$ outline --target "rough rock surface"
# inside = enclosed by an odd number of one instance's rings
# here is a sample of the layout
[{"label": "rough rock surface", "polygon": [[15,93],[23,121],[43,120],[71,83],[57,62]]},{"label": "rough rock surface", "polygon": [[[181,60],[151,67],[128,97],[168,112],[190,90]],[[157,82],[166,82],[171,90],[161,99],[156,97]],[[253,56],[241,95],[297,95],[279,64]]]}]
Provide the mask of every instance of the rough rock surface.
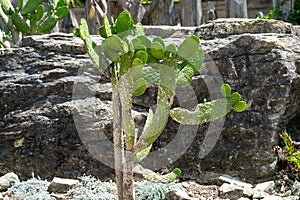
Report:
[{"label": "rough rock surface", "polygon": [[[111,90],[110,83],[104,78],[99,76],[86,54],[81,40],[65,34],[52,34],[25,38],[18,48],[0,50],[0,175],[14,170],[21,179],[29,178],[32,172],[42,177],[51,179],[55,176],[70,178],[77,177],[85,173],[104,178],[111,177],[113,171],[89,154],[87,149],[107,158],[112,158],[111,145],[107,145],[112,136]],[[173,36],[165,39],[169,42],[179,42],[185,34],[192,33],[202,38],[202,47],[206,53],[206,69],[194,77],[192,85],[198,101],[217,97],[218,87],[210,87],[219,84],[220,78],[231,85],[234,91],[238,91],[248,104],[248,110],[242,113],[230,113],[226,116],[223,132],[216,128],[207,137],[207,130],[214,126],[223,125],[221,121],[200,126],[195,137],[186,129],[182,130],[186,138],[193,141],[186,152],[168,168],[178,167],[183,170],[182,178],[196,179],[200,182],[214,181],[219,174],[226,173],[251,182],[257,182],[270,179],[274,175],[276,168],[276,158],[270,149],[279,143],[278,133],[285,128],[293,134],[295,130],[299,130],[300,106],[300,40],[291,25],[276,21],[248,20],[219,21],[198,28],[174,30]],[[149,88],[141,98],[134,99],[136,121],[139,126],[143,125],[148,108],[154,105],[155,88]],[[155,144],[155,149],[166,146],[176,135],[179,125],[170,120],[164,133]],[[177,101],[176,105],[190,102],[190,95],[180,95],[186,97]],[[78,111],[78,105],[84,105],[86,112]],[[217,144],[213,147],[214,142],[205,138],[217,139]],[[84,132],[92,133],[81,137]],[[79,84],[74,87],[75,80]],[[103,133],[108,138],[103,138]]]}]

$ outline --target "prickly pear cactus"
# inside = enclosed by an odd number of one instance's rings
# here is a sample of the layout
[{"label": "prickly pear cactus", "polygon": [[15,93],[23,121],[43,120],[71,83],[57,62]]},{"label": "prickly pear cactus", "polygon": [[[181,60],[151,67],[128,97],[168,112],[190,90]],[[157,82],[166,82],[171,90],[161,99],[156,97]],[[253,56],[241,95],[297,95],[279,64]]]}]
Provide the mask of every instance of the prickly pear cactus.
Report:
[{"label": "prickly pear cactus", "polygon": [[21,32],[23,36],[28,35],[47,33],[51,31],[59,20],[63,19],[68,13],[68,8],[69,7],[65,6],[64,0],[59,0],[54,3],[49,3],[49,9],[45,14],[44,10],[44,6],[41,4],[44,0],[28,0],[23,8],[23,0],[18,0],[18,7],[14,8],[12,5],[10,0],[2,0],[0,3],[0,16],[8,29],[11,30],[15,29]]},{"label": "prickly pear cactus", "polygon": [[[221,92],[225,98],[203,103],[197,105],[195,112],[180,108],[171,108],[174,99],[176,87],[185,87],[190,85],[194,73],[204,68],[203,62],[204,56],[203,51],[199,49],[200,41],[198,37],[194,36],[189,36],[178,46],[172,44],[166,45],[162,39],[158,37],[151,40],[145,36],[141,24],[134,25],[129,12],[122,12],[116,20],[108,21],[107,17],[104,17],[104,25],[99,29],[99,33],[104,39],[101,50],[91,39],[89,33],[87,23],[82,18],[80,28],[73,30],[76,36],[81,37],[92,60],[100,71],[102,73],[111,79],[113,90],[119,94],[120,98],[122,112],[121,116],[124,134],[124,141],[126,145],[126,151],[132,152],[135,156],[134,161],[137,163],[147,156],[154,141],[159,137],[166,125],[169,117],[182,124],[199,124],[209,122],[225,115],[232,110],[242,113],[246,108],[246,103],[241,100],[241,96],[236,92],[231,94],[231,89],[229,85],[225,84],[221,86]],[[138,138],[136,132],[131,113],[132,107],[132,97],[142,95],[150,84],[158,87],[157,106],[155,111],[150,108],[144,129]],[[163,181],[172,180],[180,175],[180,170],[175,170],[174,172],[164,177],[159,176],[154,173],[148,171],[144,178]],[[102,63],[103,59],[108,59],[111,63],[108,68]]]}]

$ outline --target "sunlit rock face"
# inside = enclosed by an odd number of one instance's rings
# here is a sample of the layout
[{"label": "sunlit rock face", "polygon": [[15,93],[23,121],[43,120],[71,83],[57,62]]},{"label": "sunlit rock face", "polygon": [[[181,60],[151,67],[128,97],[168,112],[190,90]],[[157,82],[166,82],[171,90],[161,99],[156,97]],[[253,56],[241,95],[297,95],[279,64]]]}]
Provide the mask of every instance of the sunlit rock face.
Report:
[{"label": "sunlit rock face", "polygon": [[[195,179],[201,182],[213,182],[218,175],[226,173],[253,182],[271,179],[276,171],[276,158],[271,148],[279,143],[278,134],[286,128],[295,140],[300,141],[297,131],[299,131],[300,105],[300,42],[298,28],[279,21],[229,19],[221,19],[195,28],[165,27],[146,27],[145,34],[163,36],[166,42],[179,43],[186,35],[193,34],[201,37],[201,47],[205,53],[205,69],[196,74],[193,80],[191,93],[186,89],[177,89],[178,95],[173,106],[181,106],[193,109],[195,103],[220,97],[219,86],[223,82],[231,85],[233,90],[239,92],[247,103],[248,109],[241,113],[231,112],[223,119],[196,127],[183,127],[170,119],[164,132],[155,143],[153,150],[162,160],[146,159],[142,164],[146,167],[150,166],[154,168],[162,162],[167,164],[165,169],[182,168],[182,179]],[[22,179],[30,177],[32,172],[43,178],[51,178],[55,176],[74,177],[84,174],[91,174],[105,179],[113,176],[113,171],[104,160],[112,160],[112,125],[111,88],[109,80],[101,76],[90,60],[80,39],[64,34],[53,34],[28,37],[22,40],[18,47],[0,50],[0,175],[13,171]],[[133,98],[134,114],[137,128],[141,129],[147,116],[148,109],[155,106],[156,88],[150,87],[143,96]],[[170,157],[170,161],[165,162],[173,153],[179,153],[177,157]],[[175,142],[176,148],[167,148]],[[100,44],[100,38],[93,37]]]}]

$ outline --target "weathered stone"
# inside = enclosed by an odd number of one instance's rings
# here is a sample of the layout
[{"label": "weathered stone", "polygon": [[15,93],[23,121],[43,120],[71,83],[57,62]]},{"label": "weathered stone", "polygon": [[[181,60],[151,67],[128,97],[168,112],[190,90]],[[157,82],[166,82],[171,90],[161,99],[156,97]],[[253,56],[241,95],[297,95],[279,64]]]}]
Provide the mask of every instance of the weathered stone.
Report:
[{"label": "weathered stone", "polygon": [[16,183],[20,182],[19,178],[15,173],[11,172],[9,173],[8,173],[0,177],[0,192],[3,191],[7,190],[10,187],[15,183]]},{"label": "weathered stone", "polygon": [[283,200],[299,200],[300,198],[300,196],[295,196],[291,195],[293,196],[284,197]]},{"label": "weathered stone", "polygon": [[225,183],[228,183],[236,185],[243,188],[252,188],[253,186],[253,185],[237,179],[228,175],[223,175],[219,177],[219,180]]},{"label": "weathered stone", "polygon": [[181,190],[175,190],[177,191],[172,191],[168,192],[165,196],[166,200],[196,200],[196,198],[191,198],[188,194]]},{"label": "weathered stone", "polygon": [[293,184],[292,188],[291,189],[293,195],[295,195],[300,196],[300,182],[299,182],[296,180]]},{"label": "weathered stone", "polygon": [[219,195],[221,198],[226,198],[234,200],[236,200],[242,197],[243,197],[243,188],[233,184],[224,183],[219,189],[220,192]]},{"label": "weathered stone", "polygon": [[48,191],[50,192],[59,193],[64,193],[68,191],[70,189],[77,184],[79,184],[79,180],[71,179],[67,179],[56,177],[55,176],[48,187]]},{"label": "weathered stone", "polygon": [[[214,127],[216,123],[223,125],[220,121],[199,126],[198,131],[195,135],[190,134],[190,129],[185,129],[181,135],[184,135],[178,144],[184,144],[185,149],[178,146],[174,149],[162,153],[173,154],[175,150],[184,153],[178,160],[169,165],[170,169],[177,167],[182,168],[182,179],[197,178],[199,182],[208,182],[215,181],[219,175],[229,172],[233,176],[254,183],[270,180],[274,175],[276,170],[274,163],[276,159],[271,150],[279,142],[278,133],[286,127],[288,131],[297,129],[300,116],[300,55],[299,38],[291,25],[280,21],[252,20],[218,20],[197,28],[175,30],[172,37],[166,38],[167,42],[179,43],[186,34],[195,34],[202,38],[201,45],[206,54],[206,68],[193,78],[192,86],[197,100],[201,103],[204,98],[209,99],[219,96],[219,85],[216,74],[220,73],[220,79],[232,86],[233,90],[239,92],[248,105],[247,111],[240,113],[231,112],[226,116],[223,130],[210,132],[216,139],[216,145],[209,140],[207,130]],[[14,49],[0,49],[0,157],[0,172],[5,173],[12,171],[17,172],[21,179],[29,178],[33,172],[43,178],[64,177],[77,177],[83,174],[90,174],[101,178],[112,177],[114,171],[98,160],[112,158],[113,154],[111,144],[107,144],[112,138],[111,87],[109,81],[97,73],[85,51],[82,41],[68,34],[52,34],[27,37]],[[155,104],[155,88],[149,88],[144,96],[133,99],[136,119],[142,127],[149,108]],[[166,146],[174,139],[179,127],[174,121],[170,120],[164,132],[154,144],[153,150]],[[191,99],[193,95],[185,95],[182,101],[192,108]],[[92,133],[81,139],[79,131]],[[80,112],[78,104],[88,109],[84,112]],[[81,114],[77,119],[73,118],[77,111]],[[154,159],[155,163],[159,164],[161,159]],[[180,105],[178,98],[174,106]],[[144,166],[153,165],[145,161]],[[92,37],[99,43],[99,37]],[[74,97],[75,88],[78,96]],[[78,85],[74,87],[75,79]],[[183,143],[189,140],[193,143]],[[170,158],[170,163],[176,159]],[[94,152],[94,156],[87,151]]]},{"label": "weathered stone", "polygon": [[[269,196],[267,196],[261,199],[263,200],[283,200],[283,198],[279,196],[273,195]],[[258,198],[260,199],[262,198]]]},{"label": "weathered stone", "polygon": [[269,194],[274,194],[275,192],[275,182],[273,181],[270,181],[266,182],[257,184],[254,188],[255,191],[261,191],[265,192]]}]

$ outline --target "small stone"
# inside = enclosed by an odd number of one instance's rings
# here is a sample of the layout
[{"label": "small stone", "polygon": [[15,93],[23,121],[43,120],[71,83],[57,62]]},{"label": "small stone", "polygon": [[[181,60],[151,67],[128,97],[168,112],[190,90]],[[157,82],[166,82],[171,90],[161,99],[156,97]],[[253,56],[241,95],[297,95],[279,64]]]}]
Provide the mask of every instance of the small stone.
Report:
[{"label": "small stone", "polygon": [[271,196],[267,196],[262,199],[263,200],[283,200],[283,198],[279,196],[273,195],[269,195]]},{"label": "small stone", "polygon": [[236,200],[244,196],[243,188],[241,187],[233,184],[225,183],[219,188],[220,194],[218,195],[222,198],[226,198],[224,199],[228,198],[232,200]]},{"label": "small stone", "polygon": [[5,191],[15,183],[21,182],[20,181],[18,177],[15,173],[11,172],[9,173],[8,173],[0,177],[0,191]]},{"label": "small stone", "polygon": [[273,181],[270,181],[266,182],[257,184],[254,188],[254,190],[261,191],[265,192],[269,194],[274,194],[275,192],[274,187],[275,189],[275,182]]},{"label": "small stone", "polygon": [[291,189],[293,195],[295,195],[300,196],[300,182],[299,182],[296,180],[293,185]]},{"label": "small stone", "polygon": [[193,198],[188,195],[188,194],[181,190],[176,190],[168,192],[165,196],[166,200],[197,200],[197,198]]},{"label": "small stone", "polygon": [[299,196],[297,196],[291,195],[293,196],[284,197],[283,200],[299,200],[300,198]]},{"label": "small stone", "polygon": [[229,183],[232,184],[245,188],[250,188],[254,187],[250,184],[237,179],[228,175],[223,175],[219,177],[219,180],[225,183]]},{"label": "small stone", "polygon": [[265,197],[269,196],[269,194],[263,191],[257,190],[253,190],[253,198],[261,199]]},{"label": "small stone", "polygon": [[48,188],[48,191],[51,192],[58,193],[62,193],[67,192],[70,188],[79,183],[79,180],[71,179],[65,179],[57,177],[54,177]]}]

